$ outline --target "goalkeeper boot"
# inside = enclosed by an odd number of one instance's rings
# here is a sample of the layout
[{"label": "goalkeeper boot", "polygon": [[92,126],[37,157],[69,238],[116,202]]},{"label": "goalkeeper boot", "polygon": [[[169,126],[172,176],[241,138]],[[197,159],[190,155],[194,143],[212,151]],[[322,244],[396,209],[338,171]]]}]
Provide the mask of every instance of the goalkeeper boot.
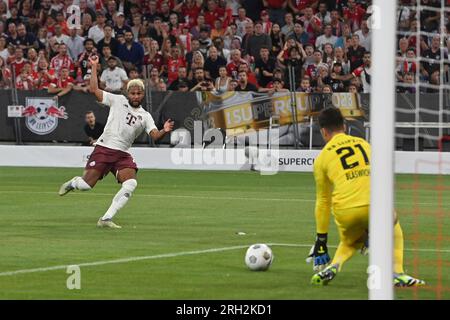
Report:
[{"label": "goalkeeper boot", "polygon": [[425,285],[425,281],[418,279],[415,278],[405,274],[395,274],[394,277],[394,285],[397,287],[414,287],[421,286]]},{"label": "goalkeeper boot", "polygon": [[75,189],[72,185],[72,182],[76,179],[80,177],[75,177],[70,180],[62,184],[58,192],[60,196],[64,196],[65,195],[71,191],[73,191]]},{"label": "goalkeeper boot", "polygon": [[97,223],[97,227],[104,228],[121,229],[122,227],[114,223],[111,219],[107,219],[103,220],[104,219],[100,218]]},{"label": "goalkeeper boot", "polygon": [[330,281],[336,277],[338,270],[338,266],[336,265],[330,265],[322,271],[317,273],[313,276],[311,280],[311,284],[316,285],[327,285]]}]

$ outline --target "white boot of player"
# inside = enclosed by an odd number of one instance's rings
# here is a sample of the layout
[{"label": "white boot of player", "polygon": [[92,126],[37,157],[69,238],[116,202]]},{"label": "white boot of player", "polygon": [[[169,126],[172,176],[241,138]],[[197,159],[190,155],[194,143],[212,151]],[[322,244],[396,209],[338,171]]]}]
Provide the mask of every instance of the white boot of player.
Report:
[{"label": "white boot of player", "polygon": [[75,177],[70,180],[62,184],[58,192],[60,196],[63,196],[69,192],[75,190],[87,191],[91,189],[91,187],[80,177]]}]

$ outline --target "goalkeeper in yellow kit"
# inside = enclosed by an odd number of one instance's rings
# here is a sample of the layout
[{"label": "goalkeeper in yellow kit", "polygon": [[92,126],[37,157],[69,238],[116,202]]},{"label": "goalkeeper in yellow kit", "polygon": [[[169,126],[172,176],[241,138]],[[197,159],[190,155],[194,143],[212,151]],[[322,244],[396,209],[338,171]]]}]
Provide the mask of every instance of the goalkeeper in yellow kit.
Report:
[{"label": "goalkeeper in yellow kit", "polygon": [[[317,273],[312,277],[311,284],[325,285],[334,278],[345,262],[358,250],[364,250],[368,245],[369,208],[370,200],[370,159],[371,151],[369,143],[363,139],[345,134],[345,128],[343,116],[338,108],[327,108],[321,112],[318,119],[321,132],[326,144],[314,163],[314,173],[316,184],[316,201],[315,212],[317,237],[315,244],[311,250],[309,258],[314,264],[314,269]],[[399,286],[411,286],[424,285],[423,281],[404,274],[403,267],[403,234],[399,223],[396,218],[394,230],[394,285]],[[340,242],[334,257],[330,264],[327,246],[327,237],[331,212],[332,210],[340,237]]]}]

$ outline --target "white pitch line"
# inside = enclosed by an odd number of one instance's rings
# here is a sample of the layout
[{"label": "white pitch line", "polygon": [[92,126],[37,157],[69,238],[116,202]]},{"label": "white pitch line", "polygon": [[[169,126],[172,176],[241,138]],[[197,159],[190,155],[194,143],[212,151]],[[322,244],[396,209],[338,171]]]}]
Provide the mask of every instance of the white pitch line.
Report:
[{"label": "white pitch line", "polygon": [[[151,260],[175,257],[212,253],[248,248],[249,245],[241,245],[239,246],[234,246],[201,250],[180,252],[147,256],[140,256],[92,262],[76,264],[59,265],[57,266],[26,269],[4,272],[0,273],[0,277],[5,276],[11,276],[21,274],[33,273],[67,269],[68,266],[76,265],[80,267],[100,266],[101,265],[125,263],[146,260]],[[275,243],[270,243],[267,245],[271,246],[292,247],[309,248],[313,245],[309,244],[297,244]],[[427,249],[403,249],[406,251],[414,251],[437,252],[450,253],[450,250],[445,249],[441,250]],[[337,246],[330,245],[329,248],[336,248]]]},{"label": "white pitch line", "polygon": [[247,245],[243,245],[239,246],[234,246],[228,247],[207,249],[203,250],[189,251],[174,253],[163,254],[147,256],[140,256],[108,260],[92,262],[76,264],[60,265],[49,267],[45,267],[29,269],[18,270],[0,273],[0,276],[10,276],[20,274],[42,272],[65,269],[69,266],[74,265],[81,267],[99,266],[102,265],[124,263],[146,260],[150,260],[167,258],[200,254],[220,252],[239,249],[247,248]]},{"label": "white pitch line", "polygon": [[[186,195],[162,194],[133,194],[133,197],[168,198],[184,198],[193,199],[216,200],[223,200],[262,201],[266,201],[297,202],[315,202],[315,199],[288,198],[266,198],[244,197],[220,197],[208,196]],[[15,191],[8,190],[4,191],[0,191],[0,196],[2,193],[23,194],[51,194],[57,196],[57,192],[43,191]],[[114,196],[114,194],[93,192],[89,193],[85,192],[77,192],[72,195],[102,196]],[[432,206],[436,206],[436,203],[430,202],[418,202],[417,205]],[[396,201],[397,204],[411,204],[411,202],[407,201]],[[442,206],[446,208],[448,206]]]}]

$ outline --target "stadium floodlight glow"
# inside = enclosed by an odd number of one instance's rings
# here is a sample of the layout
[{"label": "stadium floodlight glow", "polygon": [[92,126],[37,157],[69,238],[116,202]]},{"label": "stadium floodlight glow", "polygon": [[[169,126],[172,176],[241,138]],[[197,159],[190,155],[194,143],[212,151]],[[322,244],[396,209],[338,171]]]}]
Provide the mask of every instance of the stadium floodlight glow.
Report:
[{"label": "stadium floodlight glow", "polygon": [[369,300],[390,300],[394,298],[393,283],[393,245],[394,177],[393,173],[394,163],[394,149],[395,133],[394,129],[395,115],[395,83],[396,15],[397,1],[387,0],[374,0],[372,14],[378,22],[373,26],[372,51],[372,81],[370,110],[372,155],[371,164],[371,194],[369,238],[370,243],[369,256],[370,271],[375,272],[370,276],[378,278],[369,287]]}]

